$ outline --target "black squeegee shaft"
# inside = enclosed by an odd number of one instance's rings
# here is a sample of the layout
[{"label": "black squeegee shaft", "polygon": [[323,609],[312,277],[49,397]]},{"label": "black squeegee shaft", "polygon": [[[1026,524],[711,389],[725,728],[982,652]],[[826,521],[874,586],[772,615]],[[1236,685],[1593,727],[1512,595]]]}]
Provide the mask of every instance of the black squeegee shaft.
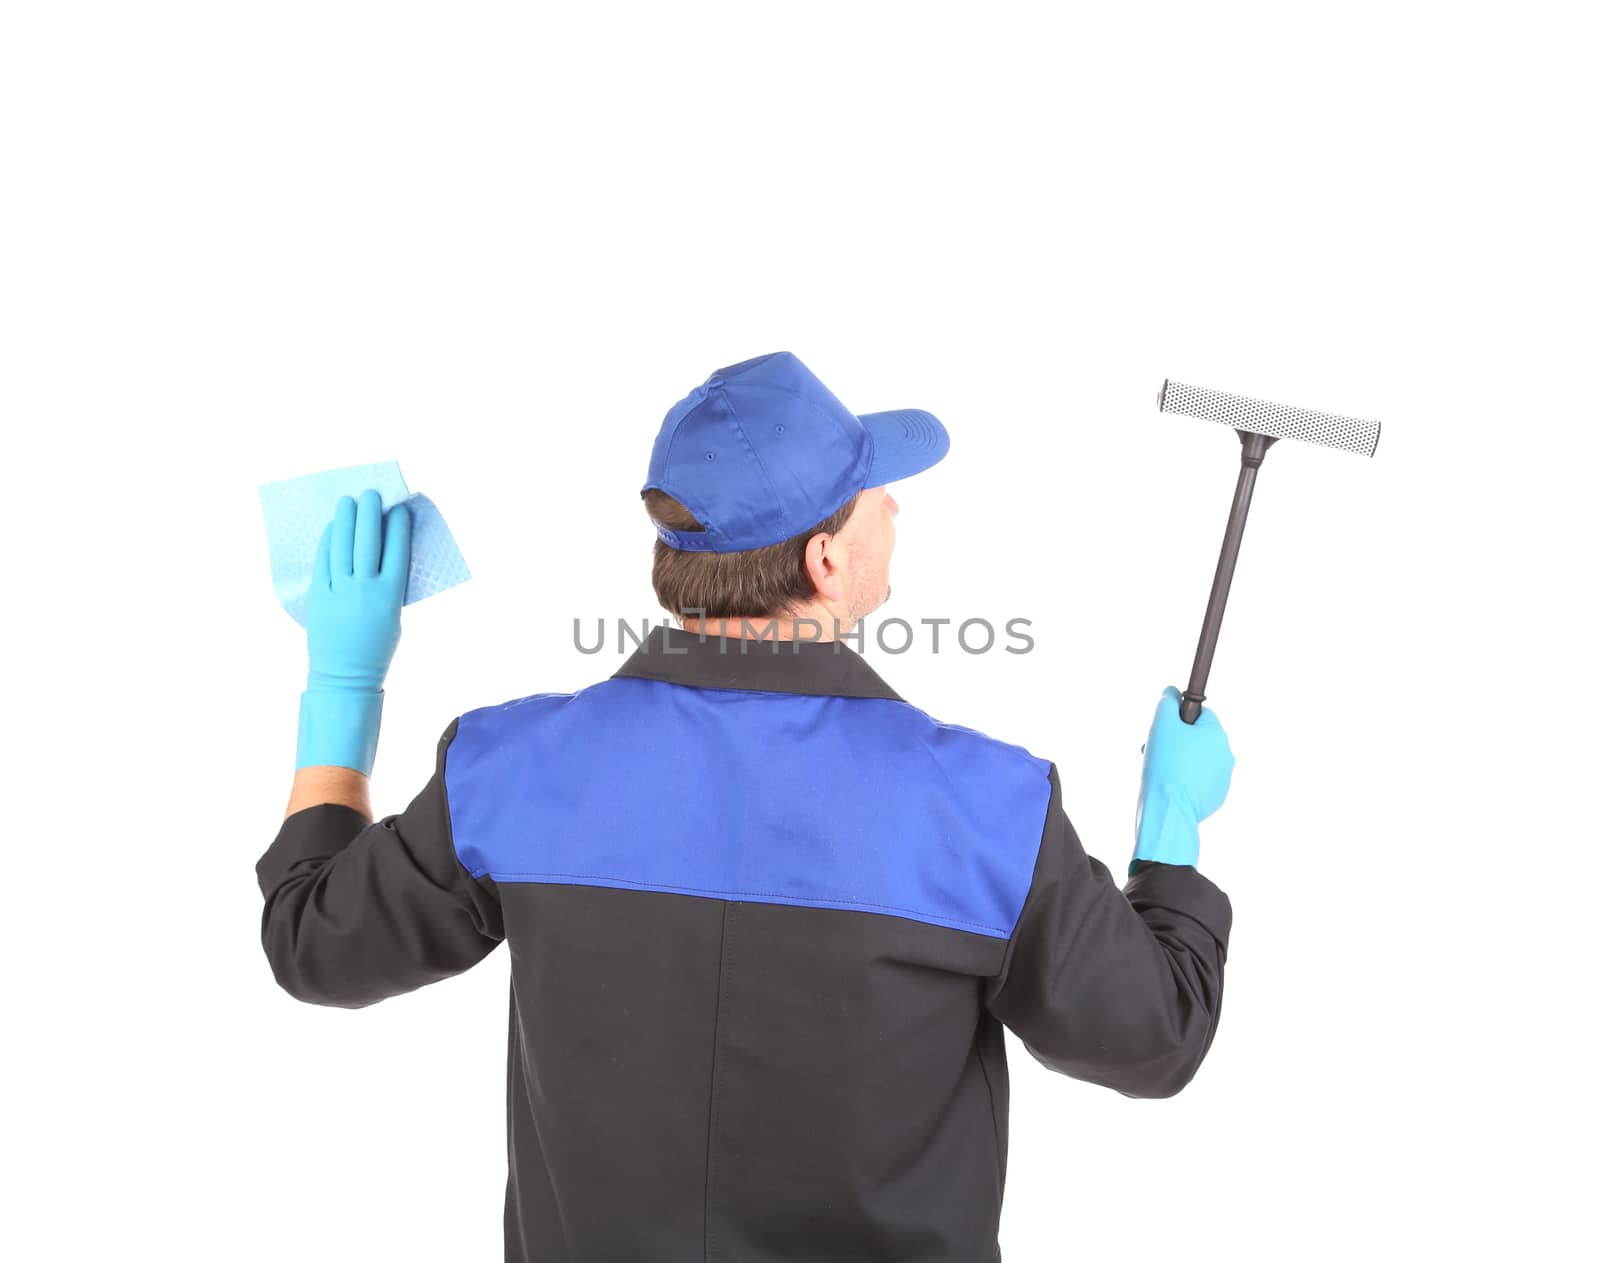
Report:
[{"label": "black squeegee shaft", "polygon": [[1247,516],[1257,472],[1266,451],[1277,438],[1238,430],[1242,445],[1241,467],[1188,686],[1182,697],[1180,715],[1184,722],[1192,724],[1199,717]]}]

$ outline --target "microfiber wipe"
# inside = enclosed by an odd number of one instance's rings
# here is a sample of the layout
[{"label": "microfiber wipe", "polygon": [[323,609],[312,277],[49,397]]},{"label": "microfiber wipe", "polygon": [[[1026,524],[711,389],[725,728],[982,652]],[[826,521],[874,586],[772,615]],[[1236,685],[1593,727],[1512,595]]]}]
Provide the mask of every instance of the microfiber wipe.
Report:
[{"label": "microfiber wipe", "polygon": [[357,500],[369,488],[378,490],[385,511],[397,504],[406,503],[412,519],[410,564],[403,604],[410,604],[470,579],[470,572],[441,514],[427,496],[409,492],[396,461],[391,461],[332,470],[259,485],[259,493],[267,527],[272,583],[278,601],[302,628],[306,625],[306,605],[317,547],[324,529],[333,518],[340,498],[346,494]]}]

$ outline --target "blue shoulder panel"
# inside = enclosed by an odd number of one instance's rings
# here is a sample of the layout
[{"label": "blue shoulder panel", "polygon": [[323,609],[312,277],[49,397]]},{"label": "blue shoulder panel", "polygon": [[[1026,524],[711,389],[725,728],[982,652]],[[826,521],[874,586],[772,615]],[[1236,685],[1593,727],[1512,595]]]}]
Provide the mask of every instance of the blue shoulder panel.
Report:
[{"label": "blue shoulder panel", "polygon": [[1048,761],[968,728],[939,723],[905,701],[698,688],[640,678],[611,678],[572,694],[540,694],[463,714],[446,756],[446,787],[457,857],[472,874],[502,882],[578,884],[880,913],[1003,938],[1010,936],[1030,887],[1049,798]]}]

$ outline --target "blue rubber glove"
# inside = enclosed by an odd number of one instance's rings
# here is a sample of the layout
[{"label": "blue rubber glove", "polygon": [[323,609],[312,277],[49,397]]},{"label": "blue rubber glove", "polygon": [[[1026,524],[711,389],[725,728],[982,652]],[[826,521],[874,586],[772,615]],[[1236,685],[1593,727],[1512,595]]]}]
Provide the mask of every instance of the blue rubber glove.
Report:
[{"label": "blue rubber glove", "polygon": [[1144,749],[1144,760],[1136,822],[1136,843],[1132,865],[1143,859],[1166,864],[1196,866],[1199,844],[1198,824],[1222,806],[1229,788],[1235,761],[1219,719],[1209,708],[1203,708],[1194,725],[1185,724],[1179,715],[1180,691],[1174,686],[1167,686],[1157,707]]},{"label": "blue rubber glove", "polygon": [[357,500],[342,496],[319,542],[306,609],[309,673],[300,708],[296,768],[325,765],[347,766],[370,776],[376,753],[386,675],[400,639],[400,619],[410,562],[410,514],[405,504],[397,504],[385,514],[378,490],[368,489]]}]

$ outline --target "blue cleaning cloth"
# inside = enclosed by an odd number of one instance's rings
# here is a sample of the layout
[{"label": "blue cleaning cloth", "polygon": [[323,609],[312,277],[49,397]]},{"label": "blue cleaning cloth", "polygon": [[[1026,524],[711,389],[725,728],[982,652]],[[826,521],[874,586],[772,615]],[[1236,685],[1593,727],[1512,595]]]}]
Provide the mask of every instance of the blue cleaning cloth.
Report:
[{"label": "blue cleaning cloth", "polygon": [[410,564],[403,603],[407,605],[466,581],[471,575],[454,539],[435,505],[424,495],[409,492],[397,462],[391,461],[338,469],[262,484],[259,493],[267,529],[273,590],[279,602],[301,627],[306,626],[306,605],[316,551],[324,528],[333,519],[340,496],[349,495],[357,500],[368,487],[378,490],[385,511],[399,503],[407,504],[412,519]]}]

